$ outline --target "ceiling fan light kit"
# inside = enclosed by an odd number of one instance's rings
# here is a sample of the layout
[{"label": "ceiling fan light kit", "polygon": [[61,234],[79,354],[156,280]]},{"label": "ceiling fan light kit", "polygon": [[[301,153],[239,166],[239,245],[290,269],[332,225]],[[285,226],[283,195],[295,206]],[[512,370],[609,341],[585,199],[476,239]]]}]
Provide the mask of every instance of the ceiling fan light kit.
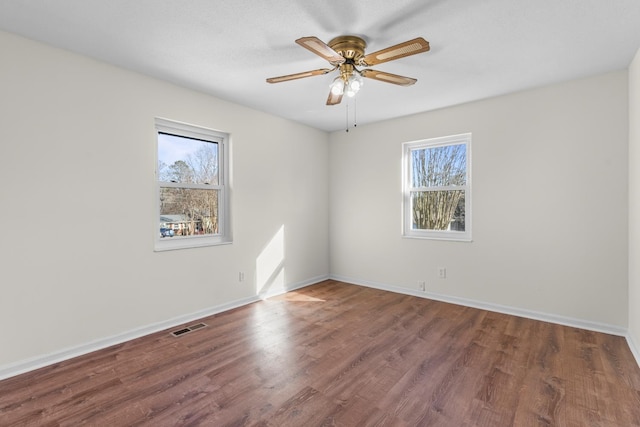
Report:
[{"label": "ceiling fan light kit", "polygon": [[330,86],[330,93],[336,96],[343,95],[344,91],[345,84],[342,78],[343,77],[337,76],[333,81]]},{"label": "ceiling fan light kit", "polygon": [[[325,74],[338,70],[340,74],[332,81],[326,104],[331,105],[339,104],[345,94],[349,97],[354,97],[362,87],[364,82],[363,77],[403,86],[408,86],[416,83],[416,79],[375,70],[369,69],[367,67],[423,52],[427,52],[430,48],[429,43],[421,37],[401,43],[373,53],[365,55],[366,43],[361,37],[347,35],[334,38],[327,44],[313,36],[297,39],[296,43],[328,61],[334,67],[330,69],[321,69],[270,78],[266,79],[268,83],[276,83]],[[360,71],[357,67],[365,68]]]}]

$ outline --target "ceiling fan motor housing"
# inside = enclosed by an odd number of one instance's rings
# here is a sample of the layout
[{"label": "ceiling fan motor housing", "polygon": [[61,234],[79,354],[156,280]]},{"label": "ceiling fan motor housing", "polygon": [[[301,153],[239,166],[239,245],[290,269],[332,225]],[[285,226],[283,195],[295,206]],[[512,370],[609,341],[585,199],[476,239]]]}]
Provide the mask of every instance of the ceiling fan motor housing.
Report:
[{"label": "ceiling fan motor housing", "polygon": [[346,86],[354,73],[355,66],[364,55],[364,52],[366,48],[366,43],[361,37],[346,35],[348,36],[340,36],[333,39],[328,43],[328,46],[345,58],[345,62],[339,65],[340,75]]},{"label": "ceiling fan motor housing", "polygon": [[360,59],[364,56],[364,52],[366,48],[366,43],[362,38],[355,36],[340,36],[331,40],[328,44],[331,48],[343,56],[345,59],[353,61],[356,65]]}]

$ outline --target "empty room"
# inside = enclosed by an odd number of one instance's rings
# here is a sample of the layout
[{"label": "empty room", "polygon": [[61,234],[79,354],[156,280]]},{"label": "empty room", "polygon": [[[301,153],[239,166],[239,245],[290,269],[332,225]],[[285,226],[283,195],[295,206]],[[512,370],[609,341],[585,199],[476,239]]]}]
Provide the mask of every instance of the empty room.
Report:
[{"label": "empty room", "polygon": [[0,2],[1,277],[0,284],[0,426],[491,426],[640,426],[640,2],[633,0],[523,0],[273,1],[269,2],[194,0],[38,0]]}]

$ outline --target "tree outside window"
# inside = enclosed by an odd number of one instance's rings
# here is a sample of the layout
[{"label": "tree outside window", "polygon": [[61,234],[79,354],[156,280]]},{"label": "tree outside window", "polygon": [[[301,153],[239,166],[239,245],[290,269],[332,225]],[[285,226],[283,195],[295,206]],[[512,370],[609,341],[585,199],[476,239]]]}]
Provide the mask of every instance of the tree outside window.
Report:
[{"label": "tree outside window", "polygon": [[471,134],[461,135],[407,143],[403,144],[405,165],[404,204],[404,234],[408,237],[416,237],[459,240],[470,240],[470,148]]},{"label": "tree outside window", "polygon": [[156,118],[157,138],[157,167],[159,228],[156,240],[156,250],[160,250],[212,245],[231,242],[228,223],[227,178],[227,158],[224,149],[228,136],[215,131]]},{"label": "tree outside window", "polygon": [[172,229],[172,236],[188,236],[208,234],[218,234],[219,230],[218,216],[218,190],[214,188],[218,183],[218,144],[214,142],[204,141],[168,134],[160,133],[158,137],[159,151],[159,161],[158,168],[159,180],[169,186],[160,185],[160,206],[161,228]]}]

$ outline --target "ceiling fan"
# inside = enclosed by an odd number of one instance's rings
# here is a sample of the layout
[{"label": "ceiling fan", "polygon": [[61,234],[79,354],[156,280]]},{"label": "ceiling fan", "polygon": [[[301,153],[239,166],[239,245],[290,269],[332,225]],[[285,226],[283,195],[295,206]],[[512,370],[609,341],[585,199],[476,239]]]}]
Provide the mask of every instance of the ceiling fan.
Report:
[{"label": "ceiling fan", "polygon": [[412,78],[370,69],[358,69],[357,67],[367,67],[412,55],[428,51],[430,47],[428,41],[420,37],[365,55],[366,42],[362,38],[350,35],[335,37],[327,44],[316,37],[305,37],[295,40],[296,43],[328,61],[334,68],[325,68],[265,79],[269,83],[276,83],[325,74],[338,70],[340,74],[332,83],[326,105],[335,105],[340,103],[344,94],[348,96],[354,96],[363,85],[363,77],[404,86],[413,85],[417,80]]}]

